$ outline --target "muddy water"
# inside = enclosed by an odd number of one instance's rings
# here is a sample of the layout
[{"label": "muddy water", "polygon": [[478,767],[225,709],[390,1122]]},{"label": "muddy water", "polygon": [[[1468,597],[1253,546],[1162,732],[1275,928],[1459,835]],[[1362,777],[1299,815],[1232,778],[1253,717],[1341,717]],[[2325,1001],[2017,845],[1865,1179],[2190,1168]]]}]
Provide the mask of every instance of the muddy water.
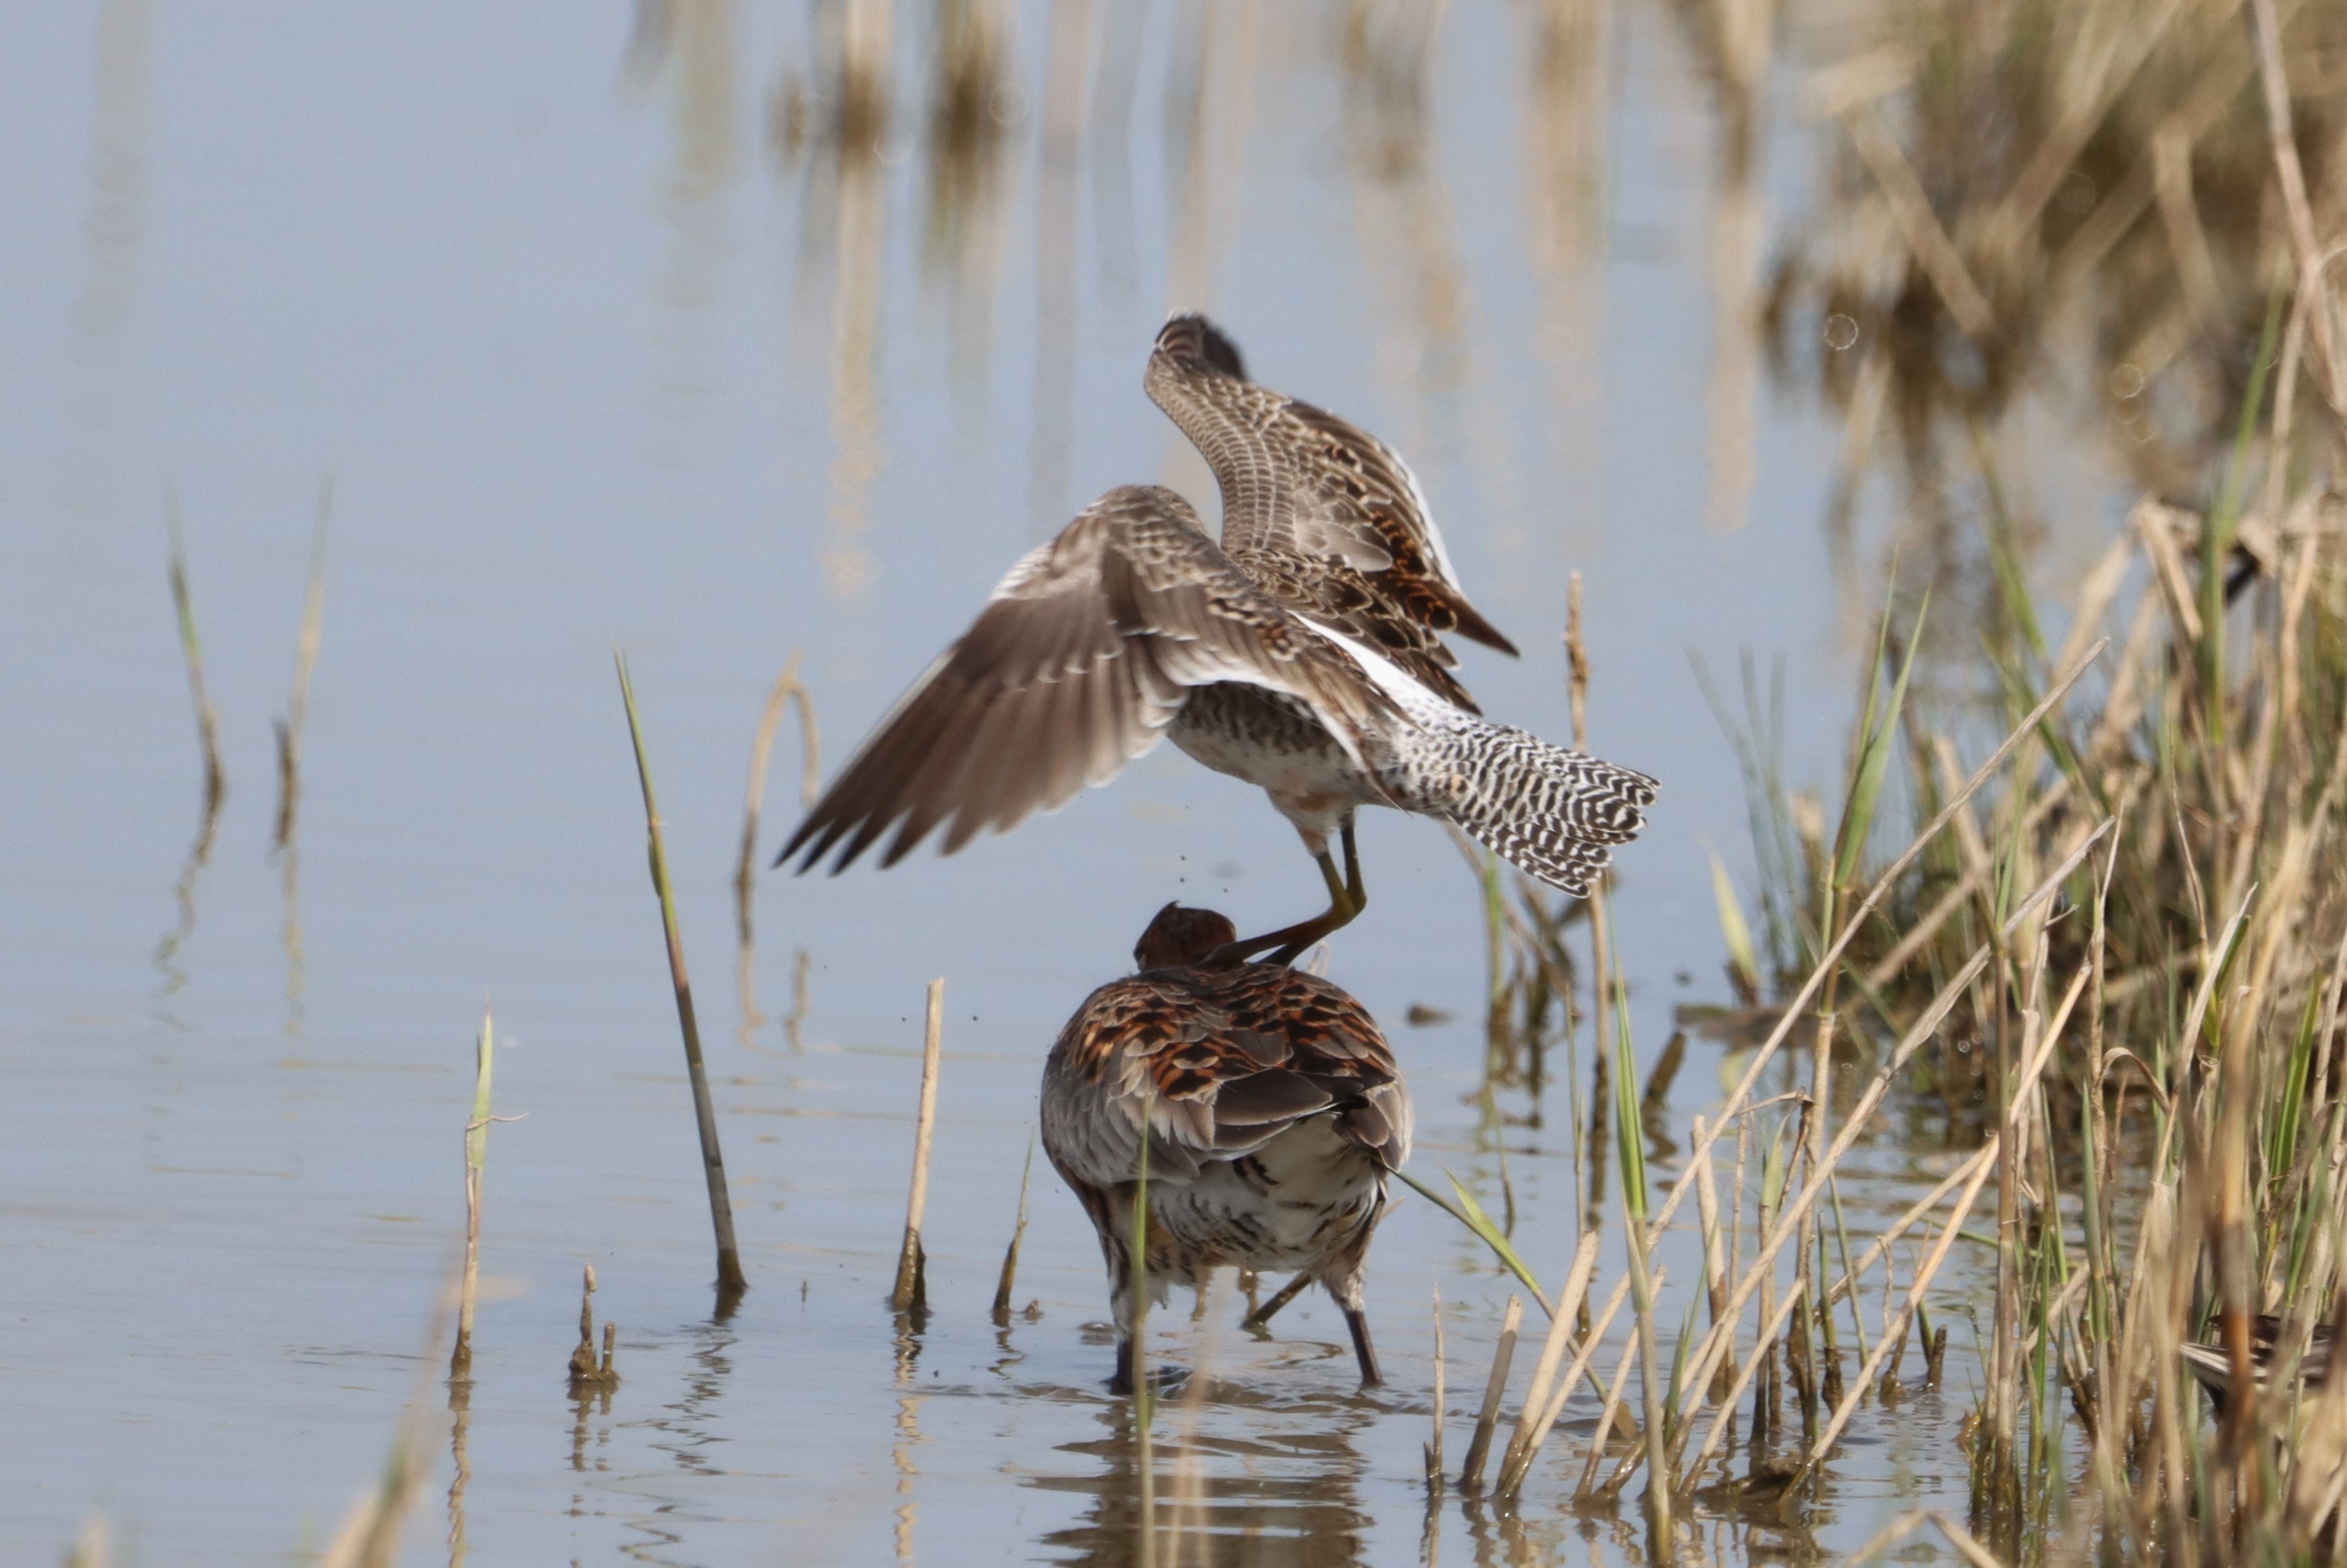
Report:
[{"label": "muddy water", "polygon": [[[987,137],[937,151],[919,105],[936,60],[925,10],[898,7],[899,112],[869,159],[825,149],[824,63],[794,5],[190,10],[113,0],[29,11],[0,64],[9,297],[0,319],[0,666],[10,743],[0,791],[0,1561],[50,1561],[95,1517],[140,1562],[244,1564],[323,1543],[420,1399],[435,1465],[404,1561],[714,1563],[1141,1561],[1142,1460],[1127,1402],[1108,1398],[1099,1257],[1071,1199],[1039,1168],[1011,1324],[988,1320],[1051,1036],[1169,897],[1268,926],[1317,908],[1317,876],[1258,796],[1167,753],[1013,837],[837,880],[760,877],[750,994],[736,987],[731,877],[752,727],[778,666],[800,649],[833,764],[961,622],[1010,559],[1108,484],[1163,476],[1212,499],[1137,383],[1150,333],[1170,305],[1213,309],[1267,382],[1360,418],[1416,463],[1471,589],[1526,657],[1465,656],[1486,709],[1561,738],[1566,574],[1586,577],[1596,748],[1666,781],[1650,835],[1622,857],[1618,919],[1641,1057],[1654,1058],[1679,1002],[1719,996],[1706,839],[1745,866],[1741,788],[1686,659],[1783,658],[1794,776],[1834,773],[1854,631],[1819,521],[1836,436],[1763,380],[1742,332],[1770,225],[1799,212],[1814,158],[1785,114],[1743,182],[1724,183],[1708,89],[1670,16],[1598,7],[1579,53],[1537,50],[1522,7],[1455,6],[1430,37],[1374,6],[1351,40],[1333,7],[1026,5],[1007,30]],[[1159,1318],[1157,1353],[1204,1370],[1153,1428],[1154,1517],[1218,1562],[1619,1560],[1640,1554],[1636,1506],[1570,1508],[1595,1407],[1578,1398],[1512,1521],[1422,1495],[1436,1286],[1445,1302],[1454,1464],[1510,1285],[1473,1241],[1413,1198],[1379,1236],[1370,1304],[1391,1387],[1361,1397],[1334,1311],[1301,1301],[1259,1342],[1229,1303]],[[1479,1106],[1482,956],[1475,883],[1431,825],[1381,817],[1362,835],[1375,905],[1329,964],[1391,1026],[1419,1101],[1419,1173],[1454,1173],[1497,1207],[1503,1143],[1526,1255],[1552,1281],[1570,1256],[1576,1198],[1563,1089],[1493,1132]],[[1819,1503],[1795,1522],[1705,1506],[1701,1540],[1726,1559],[1849,1549],[1907,1506],[1961,1502],[1973,1264],[1960,1252],[1939,1293],[1956,1341],[1947,1389],[1860,1413]],[[630,654],[660,785],[753,1289],[714,1321],[706,1216],[610,650]],[[489,1164],[474,1387],[451,1419],[438,1299],[456,1254],[473,1032],[486,999],[503,1045]],[[902,1215],[925,982],[948,981],[926,1327],[883,1309]],[[276,853],[274,719],[285,714],[319,485],[334,486],[296,836]],[[165,576],[167,490],[181,518],[229,792],[200,855],[200,767]],[[1842,1195],[1861,1235],[1950,1164],[1927,1120],[1911,1143],[1886,1124]],[[574,1402],[562,1380],[586,1263],[619,1333],[619,1388]],[[1659,1180],[1718,1089],[1718,1048],[1695,1044],[1652,1154]],[[767,854],[795,813],[797,744],[786,724],[769,794]],[[1665,1345],[1696,1265],[1676,1246]]]}]

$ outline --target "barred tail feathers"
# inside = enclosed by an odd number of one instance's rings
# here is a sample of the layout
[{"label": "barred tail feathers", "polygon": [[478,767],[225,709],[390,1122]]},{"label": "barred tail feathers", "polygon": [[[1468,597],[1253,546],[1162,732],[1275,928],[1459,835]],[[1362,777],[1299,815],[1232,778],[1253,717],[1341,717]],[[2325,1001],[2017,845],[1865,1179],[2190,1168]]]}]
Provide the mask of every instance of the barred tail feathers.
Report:
[{"label": "barred tail feathers", "polygon": [[1608,864],[1610,846],[1635,839],[1645,825],[1644,809],[1653,804],[1660,785],[1648,776],[1543,741],[1523,731],[1483,719],[1437,694],[1368,644],[1315,622],[1315,627],[1345,651],[1411,722],[1407,729],[1389,737],[1387,764],[1378,770],[1399,805],[1448,819],[1520,869],[1574,896],[1585,896],[1594,876]]},{"label": "barred tail feathers", "polygon": [[1442,753],[1426,774],[1444,780],[1440,809],[1465,832],[1522,870],[1573,896],[1585,896],[1594,878],[1608,864],[1610,846],[1635,839],[1645,825],[1644,808],[1652,804],[1659,789],[1655,780],[1581,753],[1561,748],[1512,727],[1475,720],[1429,737]]}]

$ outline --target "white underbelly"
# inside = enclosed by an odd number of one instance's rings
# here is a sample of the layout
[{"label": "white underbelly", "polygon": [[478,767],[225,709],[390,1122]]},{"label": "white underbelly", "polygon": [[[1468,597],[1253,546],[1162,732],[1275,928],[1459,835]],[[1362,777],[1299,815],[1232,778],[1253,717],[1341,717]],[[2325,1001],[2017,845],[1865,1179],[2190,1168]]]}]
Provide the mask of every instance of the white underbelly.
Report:
[{"label": "white underbelly", "polygon": [[1298,1124],[1245,1160],[1210,1162],[1193,1181],[1153,1184],[1150,1193],[1152,1220],[1197,1262],[1291,1271],[1313,1266],[1346,1244],[1378,1211],[1381,1198],[1378,1169],[1368,1153],[1337,1132],[1334,1116],[1323,1114]]},{"label": "white underbelly", "polygon": [[1388,803],[1385,794],[1318,723],[1300,720],[1250,689],[1216,686],[1194,692],[1167,733],[1175,745],[1205,766],[1261,787],[1309,839],[1321,839],[1348,820],[1358,806]]}]

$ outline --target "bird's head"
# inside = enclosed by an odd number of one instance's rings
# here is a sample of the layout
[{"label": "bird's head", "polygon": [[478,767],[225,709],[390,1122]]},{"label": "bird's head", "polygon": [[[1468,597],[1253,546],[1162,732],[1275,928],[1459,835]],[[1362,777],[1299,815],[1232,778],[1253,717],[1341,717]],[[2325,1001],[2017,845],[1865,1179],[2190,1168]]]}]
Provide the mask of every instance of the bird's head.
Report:
[{"label": "bird's head", "polygon": [[1237,939],[1235,928],[1228,917],[1212,910],[1186,907],[1171,901],[1156,913],[1135,946],[1133,958],[1142,970],[1194,966],[1216,949]]}]

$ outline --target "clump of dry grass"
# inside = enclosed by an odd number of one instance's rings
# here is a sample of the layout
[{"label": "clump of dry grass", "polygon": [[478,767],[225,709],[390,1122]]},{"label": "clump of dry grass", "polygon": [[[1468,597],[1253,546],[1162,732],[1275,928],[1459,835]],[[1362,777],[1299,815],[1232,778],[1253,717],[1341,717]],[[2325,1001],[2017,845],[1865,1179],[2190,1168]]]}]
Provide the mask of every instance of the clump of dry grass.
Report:
[{"label": "clump of dry grass", "polygon": [[[2286,238],[2289,178],[2277,168],[2259,87],[2261,45],[2239,0],[2120,0],[2088,5],[2036,0],[1985,9],[1956,0],[1924,0],[1854,14],[1865,40],[1810,77],[1802,98],[1806,112],[1838,128],[1824,214],[1793,230],[1778,262],[1768,319],[1780,365],[1813,370],[1825,392],[1851,415],[1856,446],[1893,448],[1920,495],[1939,490],[1970,425],[1992,425],[2052,371],[2100,389],[2114,417],[2112,453],[2153,490],[2189,488],[2252,376],[2237,345],[2256,334],[2275,288],[2288,289],[2298,266],[2274,263]],[[2289,97],[2313,232],[2336,232],[2347,196],[2347,94],[2332,62],[2347,38],[2347,16],[2332,5],[2262,6],[2293,69]]]},{"label": "clump of dry grass", "polygon": [[[1829,1094],[1829,1055],[1909,1070],[1908,1091],[1944,1110],[1952,1138],[1979,1141],[1956,1212],[1829,1419],[1810,1424],[1796,1481],[1822,1463],[1850,1409],[1901,1346],[1964,1209],[1994,1181],[1998,1286],[1973,1440],[1973,1531],[2007,1558],[2044,1551],[2067,1518],[2070,1547],[2116,1561],[2281,1561],[2335,1547],[2347,1466],[2347,1394],[2309,1391],[2290,1371],[2337,1312],[2347,1231],[2347,886],[2337,875],[2347,839],[2347,501],[2330,478],[2347,452],[2347,347],[2322,233],[2347,231],[2347,215],[2314,199],[2340,140],[2337,91],[2292,86],[2283,61],[2306,62],[2337,22],[2260,1],[2209,33],[2218,7],[2171,5],[2083,74],[2116,73],[2021,139],[2014,178],[1994,202],[1949,231],[1996,323],[2023,322],[2045,278],[2005,271],[2026,175],[2049,193],[2150,101],[2139,93],[2169,67],[2233,90],[2201,111],[2188,94],[2151,131],[2143,203],[2162,199],[2173,306],[2256,327],[2255,354],[2207,370],[2232,409],[2226,439],[2175,444],[2194,501],[2147,497],[2066,597],[2032,585],[1992,442],[1971,444],[1968,472],[1990,503],[1983,634],[1908,694],[1921,611],[1886,614],[1837,820],[1782,785],[1747,680],[1748,728],[1740,735],[1766,879],[1763,924],[1779,991],[1809,974],[1771,1035],[1800,1016],[1817,1040],[1802,1154],[1812,1189],[1839,1154],[1818,1146],[1829,1117],[1854,1128],[1875,1101]],[[2186,156],[2232,170],[2216,201],[2260,200],[2263,218],[2225,231],[2261,247],[2202,271],[2178,242],[2192,210],[2173,199]],[[1917,114],[1940,113],[1968,67],[2053,77],[2053,63],[2014,57],[2018,34],[1918,76]],[[2013,764],[1975,795],[1958,787],[1966,736],[2010,730]],[[2219,1345],[2233,1393],[2212,1426],[2181,1353],[2195,1339]],[[1792,1364],[1835,1369],[1834,1288],[1819,1315],[1793,1310]],[[1942,825],[1885,871],[1867,871],[1881,826],[1900,810]],[[1999,14],[2013,27],[2033,16],[2055,36],[2122,25],[2124,7]],[[2098,266],[2149,266],[2147,234],[2106,217]],[[2115,650],[2076,697],[2050,706],[2043,697],[2106,633]],[[1910,290],[1929,290],[1952,321],[1964,313],[1919,241]],[[1820,1300],[1825,1235],[1802,1238],[1796,1292]],[[1863,95],[1846,107],[1860,152],[1884,130]],[[1947,202],[1979,169],[1964,164],[1922,183]],[[2072,1501],[2065,1447],[2086,1450],[2086,1495]],[[1959,157],[1925,136],[1910,158]],[[2237,272],[2238,297],[2208,286]]]}]

